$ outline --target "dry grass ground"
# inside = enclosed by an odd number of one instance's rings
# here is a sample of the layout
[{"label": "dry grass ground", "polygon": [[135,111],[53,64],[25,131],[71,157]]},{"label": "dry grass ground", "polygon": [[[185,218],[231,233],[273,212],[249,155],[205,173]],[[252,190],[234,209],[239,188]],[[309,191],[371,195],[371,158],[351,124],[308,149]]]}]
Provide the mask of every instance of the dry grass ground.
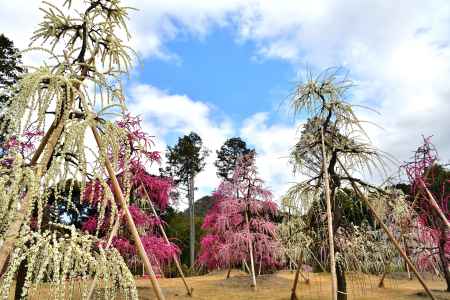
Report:
[{"label": "dry grass ground", "polygon": [[[261,276],[257,278],[258,287],[255,293],[250,286],[250,279],[248,275],[234,269],[231,278],[225,280],[226,272],[217,272],[206,275],[187,278],[189,283],[194,289],[194,296],[191,298],[187,296],[182,282],[180,278],[166,279],[159,279],[160,283],[167,300],[285,300],[290,299],[290,290],[293,282],[294,274],[289,271],[281,271],[275,274]],[[428,299],[423,293],[421,286],[417,280],[409,280],[403,276],[388,276],[385,281],[385,288],[378,288],[379,277],[359,274],[347,274],[349,300],[423,300]],[[297,290],[298,299],[309,300],[330,299],[330,276],[326,274],[308,273],[309,284],[301,281]],[[140,299],[145,300],[155,299],[149,279],[136,279]],[[430,279],[426,280],[438,300],[450,300],[450,293],[441,292],[445,286],[442,281]],[[41,285],[38,290],[34,290],[29,300],[41,300],[50,299],[49,292],[51,288]],[[66,298],[75,300],[80,299],[79,286],[69,285],[67,291]],[[86,287],[90,282],[79,282]]]},{"label": "dry grass ground", "polygon": [[[249,300],[253,299],[264,300],[285,300],[290,299],[290,290],[293,282],[294,274],[288,271],[282,271],[272,275],[259,276],[257,280],[258,287],[256,292],[252,291],[248,274],[233,270],[231,279],[225,280],[226,272],[219,272],[208,275],[188,278],[188,282],[194,289],[194,298],[189,298],[180,279],[161,279],[160,282],[167,300],[199,299],[204,300]],[[348,274],[349,300],[403,300],[428,299],[424,295],[419,295],[422,291],[420,283],[416,280],[386,278],[385,283],[385,288],[377,288],[379,277],[359,274]],[[330,277],[325,274],[309,274],[310,281],[307,285],[303,280],[298,287],[297,292],[298,298],[308,300],[330,299]],[[149,282],[140,278],[137,282],[139,290],[140,299],[147,300],[154,298]],[[430,287],[435,290],[444,290],[444,282],[431,279],[427,281]],[[436,291],[435,293],[438,299],[450,299],[450,294]]]}]

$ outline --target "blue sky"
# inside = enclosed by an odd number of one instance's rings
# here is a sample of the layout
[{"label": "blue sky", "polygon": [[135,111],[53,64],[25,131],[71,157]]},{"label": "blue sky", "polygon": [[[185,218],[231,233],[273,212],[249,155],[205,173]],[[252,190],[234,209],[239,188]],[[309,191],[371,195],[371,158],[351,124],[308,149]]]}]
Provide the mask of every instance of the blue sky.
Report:
[{"label": "blue sky", "polygon": [[164,60],[151,57],[143,60],[143,66],[137,69],[138,73],[131,81],[137,80],[143,83],[152,85],[164,90],[171,94],[185,94],[192,98],[206,101],[215,108],[213,118],[220,118],[225,114],[233,120],[238,126],[246,118],[257,110],[262,111],[276,110],[287,98],[294,85],[295,72],[294,66],[283,60],[268,58],[264,59],[255,57],[257,47],[253,41],[236,41],[235,31],[225,28],[218,28],[205,37],[198,39],[187,36],[181,36],[166,44],[165,49],[175,56],[171,59]]},{"label": "blue sky", "polygon": [[[300,0],[226,0],[204,1],[172,0],[123,0],[126,4],[140,9],[130,14],[130,30],[133,37],[128,43],[142,56],[142,65],[134,68],[125,87],[129,111],[142,116],[146,130],[156,137],[156,148],[162,151],[179,136],[194,131],[200,134],[206,147],[212,151],[205,170],[197,176],[198,196],[211,192],[218,184],[213,163],[216,151],[228,137],[240,136],[255,148],[259,154],[257,162],[260,173],[278,199],[298,177],[293,176],[287,158],[290,149],[298,137],[297,127],[304,119],[302,114],[295,122],[286,110],[287,97],[294,86],[310,70],[317,72],[329,67],[343,66],[356,86],[351,92],[350,102],[369,105],[378,109],[378,114],[361,111],[358,116],[385,128],[367,127],[371,140],[378,148],[391,154],[400,162],[408,159],[421,140],[421,135],[431,135],[443,161],[449,162],[450,151],[450,1],[445,0],[401,0],[397,1],[321,0],[316,1]],[[38,8],[41,1],[15,0],[2,3],[0,13],[0,29],[21,48],[25,48],[32,33],[41,16]],[[26,62],[35,63],[36,58],[26,57]]]}]

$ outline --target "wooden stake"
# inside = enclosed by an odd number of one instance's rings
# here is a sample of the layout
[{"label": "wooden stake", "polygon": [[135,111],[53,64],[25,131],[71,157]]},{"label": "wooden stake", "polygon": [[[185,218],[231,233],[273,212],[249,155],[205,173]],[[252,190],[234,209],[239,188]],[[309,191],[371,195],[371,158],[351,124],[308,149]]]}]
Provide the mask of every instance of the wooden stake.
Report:
[{"label": "wooden stake", "polygon": [[328,233],[330,253],[330,265],[332,281],[332,295],[331,299],[337,300],[337,284],[336,269],[336,265],[334,245],[333,222],[332,212],[331,207],[328,172],[326,168],[327,162],[327,157],[325,149],[324,137],[323,128],[321,128],[322,153],[323,157],[322,167],[323,171],[324,179],[323,177],[324,183],[325,194],[327,210],[328,229]]},{"label": "wooden stake", "polygon": [[251,267],[250,271],[252,279],[252,283],[254,291],[256,291],[256,281],[254,265],[253,250],[252,243],[250,239],[250,231],[249,222],[248,213],[246,210],[245,215],[246,223],[248,227],[248,234],[249,232],[248,240],[248,244],[250,257],[250,261]]},{"label": "wooden stake", "polygon": [[[410,259],[401,247],[399,243],[387,227],[382,221],[382,220],[378,215],[376,211],[366,196],[362,193],[353,180],[349,180],[355,192],[361,197],[368,207],[377,221],[380,225],[399,252],[402,257],[416,276],[426,292],[431,299],[435,300],[435,298],[428,287],[424,280]],[[349,173],[341,161],[337,157],[337,160],[348,177],[351,178]]]},{"label": "wooden stake", "polygon": [[[150,276],[152,287],[158,300],[166,300],[159,285],[149,259],[144,248],[138,232],[135,225],[134,221],[129,210],[113,168],[110,161],[109,161],[108,157],[105,157],[105,166],[112,183],[113,188],[113,192],[116,199],[121,205],[126,217],[129,229],[132,234],[138,252],[145,265],[146,269]],[[94,126],[90,126],[99,149],[103,149],[100,136],[96,127]]]},{"label": "wooden stake", "polygon": [[[193,290],[194,289],[189,287],[184,275],[184,273],[182,269],[179,261],[176,255],[174,253],[173,255],[173,259],[176,265],[178,271],[180,275],[186,289],[187,293],[191,298],[192,296]],[[145,187],[142,184],[142,189],[144,190],[146,197],[149,203],[153,213],[156,218],[159,218],[157,213]],[[165,241],[168,245],[170,245],[170,241],[169,241],[164,229],[164,228],[161,223],[158,223],[159,228],[162,234]]]}]

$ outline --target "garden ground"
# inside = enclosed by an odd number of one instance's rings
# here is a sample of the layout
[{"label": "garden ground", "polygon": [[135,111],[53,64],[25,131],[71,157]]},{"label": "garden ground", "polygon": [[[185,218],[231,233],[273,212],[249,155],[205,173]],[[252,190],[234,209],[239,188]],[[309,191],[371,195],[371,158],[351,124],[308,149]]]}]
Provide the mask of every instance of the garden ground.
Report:
[{"label": "garden ground", "polygon": [[[294,273],[289,271],[281,271],[274,274],[259,276],[257,280],[258,287],[255,293],[250,286],[250,279],[248,275],[238,270],[233,270],[229,279],[225,280],[226,272],[216,272],[201,276],[187,277],[190,286],[194,289],[194,296],[191,298],[186,295],[186,291],[180,278],[164,278],[159,281],[167,300],[286,300],[290,300],[290,292],[294,277]],[[349,296],[347,300],[424,300],[428,299],[421,286],[417,280],[408,280],[404,274],[392,274],[387,276],[385,280],[385,288],[378,288],[379,276],[356,274],[347,274],[347,280]],[[309,285],[302,280],[297,289],[298,300],[323,300],[330,299],[330,275],[320,273],[308,273]],[[140,300],[151,300],[155,298],[149,279],[140,278],[136,280]],[[443,292],[445,285],[443,281],[429,277],[426,281],[435,294],[437,300],[450,300],[450,293]],[[49,291],[50,287],[41,285],[39,289],[30,290],[29,300],[35,300],[50,299]],[[80,289],[66,288],[66,299],[80,300]],[[9,300],[14,299],[11,294]],[[85,281],[83,285],[90,283]]]},{"label": "garden ground", "polygon": [[[250,286],[250,278],[245,273],[233,270],[231,278],[225,280],[226,272],[217,272],[202,276],[189,277],[188,282],[194,289],[194,298],[187,297],[182,281],[178,278],[168,279],[161,279],[160,283],[167,300],[197,299],[206,300],[245,300],[249,299],[268,300],[290,300],[290,291],[295,273],[288,271],[281,271],[275,274],[261,276],[257,278],[258,289],[254,293]],[[378,288],[379,277],[359,274],[349,274],[347,278],[349,290],[349,300],[403,300],[428,299],[424,294],[420,284],[417,280],[409,280],[403,276],[389,276],[385,281],[385,288]],[[330,291],[330,278],[327,274],[309,273],[310,283],[306,284],[303,280],[298,287],[297,292],[298,298],[308,300],[329,299]],[[436,279],[428,278],[427,282],[438,300],[450,299],[450,293],[441,292],[445,287],[444,282]],[[137,279],[140,299],[146,300],[154,299],[149,280]]]}]

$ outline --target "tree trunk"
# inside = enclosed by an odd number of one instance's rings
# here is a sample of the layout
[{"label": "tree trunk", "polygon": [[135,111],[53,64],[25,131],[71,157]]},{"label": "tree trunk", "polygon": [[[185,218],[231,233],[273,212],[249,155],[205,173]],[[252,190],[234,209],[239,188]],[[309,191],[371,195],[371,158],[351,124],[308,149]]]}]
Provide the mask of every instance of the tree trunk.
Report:
[{"label": "tree trunk", "polygon": [[337,295],[337,299],[340,300],[347,300],[347,292],[346,281],[345,272],[340,263],[338,262],[336,262],[336,268],[337,286],[337,290],[338,288]]},{"label": "tree trunk", "polygon": [[195,221],[194,200],[194,176],[190,174],[188,181],[188,194],[189,208],[190,216],[189,214],[190,222],[190,267],[193,268],[195,261]]},{"label": "tree trunk", "polygon": [[26,275],[27,271],[27,261],[25,260],[23,261],[22,261],[18,269],[16,280],[15,292],[15,296],[14,299],[21,299],[21,295],[25,284]]},{"label": "tree trunk", "polygon": [[443,271],[444,278],[446,282],[447,287],[446,291],[450,293],[450,277],[449,266],[449,262],[445,254],[446,235],[447,230],[443,230],[441,234],[441,237],[439,243],[439,256],[441,264],[441,267]]},{"label": "tree trunk", "polygon": [[251,241],[250,238],[250,227],[248,213],[246,210],[245,215],[246,223],[248,227],[248,231],[249,235],[248,240],[248,244],[250,259],[251,268],[250,271],[251,273],[253,290],[256,291],[256,280],[254,264],[253,250],[253,246]]}]

